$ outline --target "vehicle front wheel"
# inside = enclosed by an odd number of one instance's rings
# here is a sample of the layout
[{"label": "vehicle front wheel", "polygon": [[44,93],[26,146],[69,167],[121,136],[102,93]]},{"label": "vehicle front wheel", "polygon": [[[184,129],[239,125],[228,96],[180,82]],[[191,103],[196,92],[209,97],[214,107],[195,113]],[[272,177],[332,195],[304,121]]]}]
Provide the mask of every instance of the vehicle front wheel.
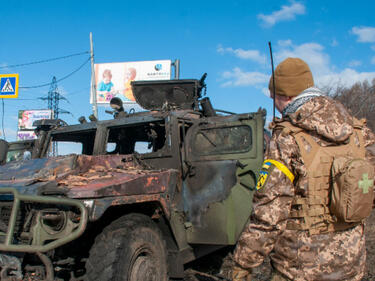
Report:
[{"label": "vehicle front wheel", "polygon": [[160,230],[150,218],[141,214],[128,214],[114,221],[104,229],[102,233],[98,235],[90,251],[89,257],[86,263],[86,275],[85,280],[90,281],[168,281],[167,251],[165,241]]}]

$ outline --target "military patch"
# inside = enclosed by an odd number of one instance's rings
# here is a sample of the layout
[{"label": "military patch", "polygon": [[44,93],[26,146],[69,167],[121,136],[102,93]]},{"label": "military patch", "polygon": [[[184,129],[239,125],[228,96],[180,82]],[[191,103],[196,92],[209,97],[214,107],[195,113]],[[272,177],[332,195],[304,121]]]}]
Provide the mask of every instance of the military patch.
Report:
[{"label": "military patch", "polygon": [[270,167],[272,163],[268,161],[264,161],[262,168],[263,169],[269,169],[269,167]]},{"label": "military patch", "polygon": [[260,190],[264,185],[265,184],[269,173],[266,171],[264,171],[263,168],[260,172],[260,173],[256,187],[257,190]]},{"label": "military patch", "polygon": [[262,189],[266,182],[268,177],[269,173],[272,172],[273,168],[272,163],[268,161],[264,161],[261,171],[260,170],[259,176],[256,187],[257,191],[258,190]]}]

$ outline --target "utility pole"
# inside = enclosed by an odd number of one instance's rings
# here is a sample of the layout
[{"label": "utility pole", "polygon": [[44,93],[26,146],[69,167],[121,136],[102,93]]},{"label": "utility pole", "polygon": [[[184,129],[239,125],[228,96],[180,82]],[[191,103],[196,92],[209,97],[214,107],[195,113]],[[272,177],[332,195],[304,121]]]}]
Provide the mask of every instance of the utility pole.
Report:
[{"label": "utility pole", "polygon": [[179,59],[175,59],[174,63],[173,61],[171,65],[172,66],[173,66],[175,71],[174,72],[174,79],[177,79],[178,80],[180,76],[180,61]]},{"label": "utility pole", "polygon": [[91,95],[92,101],[93,113],[96,118],[98,118],[97,99],[96,90],[95,79],[94,60],[94,54],[93,45],[92,32],[90,32],[90,45],[91,63]]}]

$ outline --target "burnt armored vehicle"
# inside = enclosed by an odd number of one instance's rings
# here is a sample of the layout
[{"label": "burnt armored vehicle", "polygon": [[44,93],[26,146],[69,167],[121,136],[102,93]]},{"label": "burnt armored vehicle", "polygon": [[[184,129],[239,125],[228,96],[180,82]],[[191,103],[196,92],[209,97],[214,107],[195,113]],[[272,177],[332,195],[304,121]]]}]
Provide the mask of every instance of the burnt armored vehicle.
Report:
[{"label": "burnt armored vehicle", "polygon": [[[13,145],[13,149],[31,151],[31,157],[8,162],[0,167],[0,280],[90,280],[163,281],[182,278],[185,264],[225,246],[234,245],[249,217],[252,206],[252,195],[263,159],[263,131],[265,111],[260,109],[257,113],[235,114],[219,112],[212,107],[208,99],[201,97],[203,80],[172,80],[171,81],[133,82],[133,91],[139,105],[150,111],[130,114],[120,111],[113,120],[86,122],[81,118],[81,124],[67,125],[60,121],[46,120],[39,122],[37,128],[38,138],[35,142]],[[48,158],[48,152],[53,142],[69,151],[79,148],[79,153]]]}]

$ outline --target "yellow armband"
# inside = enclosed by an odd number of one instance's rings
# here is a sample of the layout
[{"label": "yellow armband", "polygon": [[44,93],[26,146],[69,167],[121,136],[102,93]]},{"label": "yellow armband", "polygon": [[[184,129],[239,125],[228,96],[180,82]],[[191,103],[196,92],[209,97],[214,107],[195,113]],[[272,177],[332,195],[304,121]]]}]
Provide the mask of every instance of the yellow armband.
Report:
[{"label": "yellow armband", "polygon": [[260,176],[259,176],[256,188],[257,190],[261,189],[264,185],[267,179],[269,172],[269,168],[273,165],[286,175],[287,178],[293,183],[295,177],[285,165],[275,160],[267,159],[266,159],[263,164],[262,169],[260,172]]}]

